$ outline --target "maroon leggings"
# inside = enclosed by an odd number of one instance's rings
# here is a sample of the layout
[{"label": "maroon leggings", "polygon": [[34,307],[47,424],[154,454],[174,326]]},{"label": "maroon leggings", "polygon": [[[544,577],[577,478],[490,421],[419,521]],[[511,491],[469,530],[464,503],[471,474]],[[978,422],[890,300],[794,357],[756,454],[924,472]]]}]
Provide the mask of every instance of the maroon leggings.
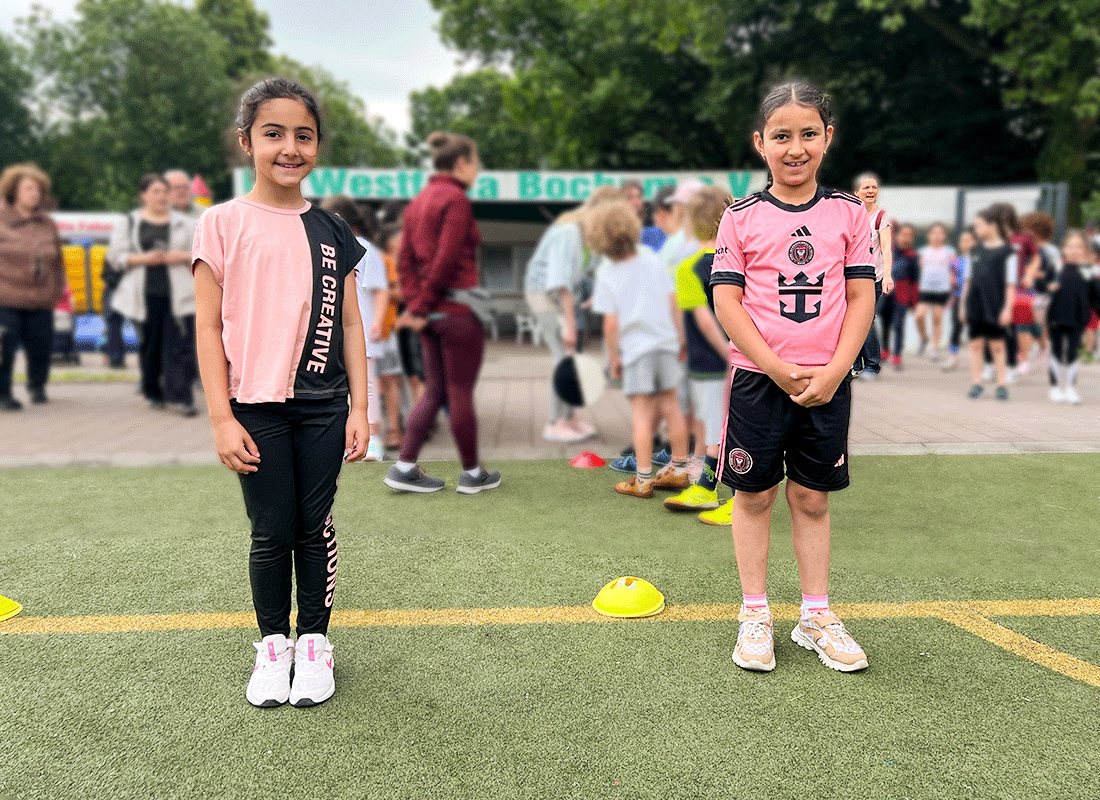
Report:
[{"label": "maroon leggings", "polygon": [[458,314],[431,321],[421,334],[425,383],[424,395],[410,414],[399,457],[403,462],[416,462],[420,450],[441,407],[446,403],[451,427],[463,469],[472,469],[478,465],[477,419],[474,407],[473,391],[482,361],[484,346],[484,330],[473,314]]}]

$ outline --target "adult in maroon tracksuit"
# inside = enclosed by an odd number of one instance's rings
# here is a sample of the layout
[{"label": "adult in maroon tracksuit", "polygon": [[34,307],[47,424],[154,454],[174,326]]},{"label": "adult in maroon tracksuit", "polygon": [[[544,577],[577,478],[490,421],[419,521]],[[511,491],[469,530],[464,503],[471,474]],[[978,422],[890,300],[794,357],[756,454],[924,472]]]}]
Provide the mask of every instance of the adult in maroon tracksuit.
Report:
[{"label": "adult in maroon tracksuit", "polygon": [[418,454],[441,407],[445,402],[463,470],[456,490],[471,495],[500,485],[500,474],[483,469],[478,461],[477,426],[473,393],[484,350],[484,328],[469,303],[474,301],[467,291],[477,287],[477,248],[481,240],[466,191],[475,179],[480,165],[475,141],[459,134],[437,132],[428,137],[435,174],[405,211],[401,249],[398,256],[398,275],[406,308],[397,323],[421,332],[426,390],[408,419],[398,461],[389,470],[383,482],[397,491],[432,492],[442,489],[445,481],[427,476],[416,463]]}]

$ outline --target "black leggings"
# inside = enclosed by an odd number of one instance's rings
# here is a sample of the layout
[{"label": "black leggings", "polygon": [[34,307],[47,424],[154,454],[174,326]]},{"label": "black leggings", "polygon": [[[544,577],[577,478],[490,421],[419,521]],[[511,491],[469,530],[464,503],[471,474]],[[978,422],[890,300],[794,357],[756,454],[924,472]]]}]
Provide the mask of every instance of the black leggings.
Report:
[{"label": "black leggings", "polygon": [[1084,332],[1085,329],[1055,324],[1049,327],[1049,333],[1051,352],[1055,360],[1062,365],[1068,365],[1077,360]]},{"label": "black leggings", "polygon": [[337,549],[331,511],[344,454],[347,397],[318,400],[289,400],[284,403],[232,404],[233,414],[254,440],[261,459],[256,472],[240,475],[246,511],[252,524],[249,575],[258,625],[262,636],[275,634],[290,635],[292,571],[297,573],[297,634],[327,633],[332,608],[337,560]]}]

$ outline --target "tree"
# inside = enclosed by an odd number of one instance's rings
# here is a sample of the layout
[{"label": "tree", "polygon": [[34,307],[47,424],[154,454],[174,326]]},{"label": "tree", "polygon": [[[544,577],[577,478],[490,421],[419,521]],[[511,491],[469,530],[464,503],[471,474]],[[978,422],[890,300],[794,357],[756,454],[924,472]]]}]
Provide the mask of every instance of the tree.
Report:
[{"label": "tree", "polygon": [[269,16],[257,10],[252,0],[198,0],[195,10],[225,40],[228,50],[227,74],[230,78],[237,79],[250,72],[261,72],[271,68],[272,57],[269,49],[273,43],[269,33]]},{"label": "tree", "polygon": [[26,102],[33,80],[31,74],[21,65],[15,45],[6,37],[0,36],[0,140],[5,144],[0,155],[0,165],[22,161],[32,157],[36,149],[32,130],[33,124],[32,116]]},{"label": "tree", "polygon": [[[1039,144],[1031,134],[1034,110],[1028,103],[1006,103],[997,79],[1001,72],[979,53],[964,53],[927,22],[887,30],[882,14],[871,14],[855,0],[797,0],[779,5],[766,0],[586,0],[432,0],[441,15],[442,38],[467,55],[508,67],[516,76],[503,97],[511,119],[526,120],[531,138],[549,166],[644,168],[759,167],[760,161],[751,145],[750,132],[759,100],[768,86],[796,75],[815,81],[832,94],[840,147],[830,154],[822,179],[841,186],[863,169],[874,168],[886,181],[912,183],[964,183],[1032,179]],[[963,15],[957,8],[948,17]]]},{"label": "tree", "polygon": [[201,16],[186,7],[156,0],[81,0],[77,7],[77,20],[68,25],[54,25],[39,16],[28,20],[25,33],[33,48],[33,57],[41,72],[38,79],[53,105],[48,112],[55,121],[44,133],[43,159],[53,176],[62,207],[119,209],[131,206],[140,174],[178,166],[202,174],[223,192],[228,179],[221,143],[224,103],[233,86],[227,77],[227,45]]},{"label": "tree", "polygon": [[539,167],[542,150],[536,146],[531,133],[531,126],[513,115],[508,102],[508,96],[517,90],[514,79],[493,68],[484,68],[469,74],[457,76],[444,88],[429,87],[411,94],[411,136],[407,137],[410,148],[418,148],[434,130],[446,130],[468,135],[477,140],[481,161],[491,168],[529,169]]},{"label": "tree", "polygon": [[1100,0],[1076,0],[1072,3],[1025,0],[936,0],[860,0],[861,6],[887,13],[887,23],[891,29],[902,29],[921,23],[935,30],[945,42],[960,51],[980,54],[1000,71],[998,85],[1008,103],[1039,108],[1030,134],[1041,143],[1037,161],[1038,174],[1042,179],[1070,182],[1072,196],[1078,201],[1100,188],[1088,160],[1094,159],[1100,125]]}]

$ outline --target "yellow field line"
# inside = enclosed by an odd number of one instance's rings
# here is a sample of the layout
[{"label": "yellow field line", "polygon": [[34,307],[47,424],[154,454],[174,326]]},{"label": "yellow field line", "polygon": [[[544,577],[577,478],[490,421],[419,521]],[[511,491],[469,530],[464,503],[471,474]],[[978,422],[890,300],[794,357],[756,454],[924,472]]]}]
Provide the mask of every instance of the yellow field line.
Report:
[{"label": "yellow field line", "polygon": [[[1100,667],[1055,650],[999,625],[989,617],[1006,616],[1100,616],[1100,597],[1051,600],[954,601],[836,604],[835,611],[844,619],[936,618],[957,626],[999,647],[1067,676],[1100,688]],[[517,608],[334,610],[332,617],[333,627],[402,627],[561,624],[613,622],[587,606]],[[0,623],[0,634],[63,634],[244,628],[255,626],[255,615],[243,612],[62,617],[16,617]],[[668,606],[663,613],[637,622],[681,622],[736,621],[739,606],[731,604],[679,604]],[[771,606],[776,619],[795,620],[800,610],[793,603]]]},{"label": "yellow field line", "polygon": [[938,617],[963,629],[1010,652],[1074,679],[1082,681],[1096,687],[1100,687],[1100,667],[1076,658],[1008,629],[981,615],[966,612],[946,611]]}]

